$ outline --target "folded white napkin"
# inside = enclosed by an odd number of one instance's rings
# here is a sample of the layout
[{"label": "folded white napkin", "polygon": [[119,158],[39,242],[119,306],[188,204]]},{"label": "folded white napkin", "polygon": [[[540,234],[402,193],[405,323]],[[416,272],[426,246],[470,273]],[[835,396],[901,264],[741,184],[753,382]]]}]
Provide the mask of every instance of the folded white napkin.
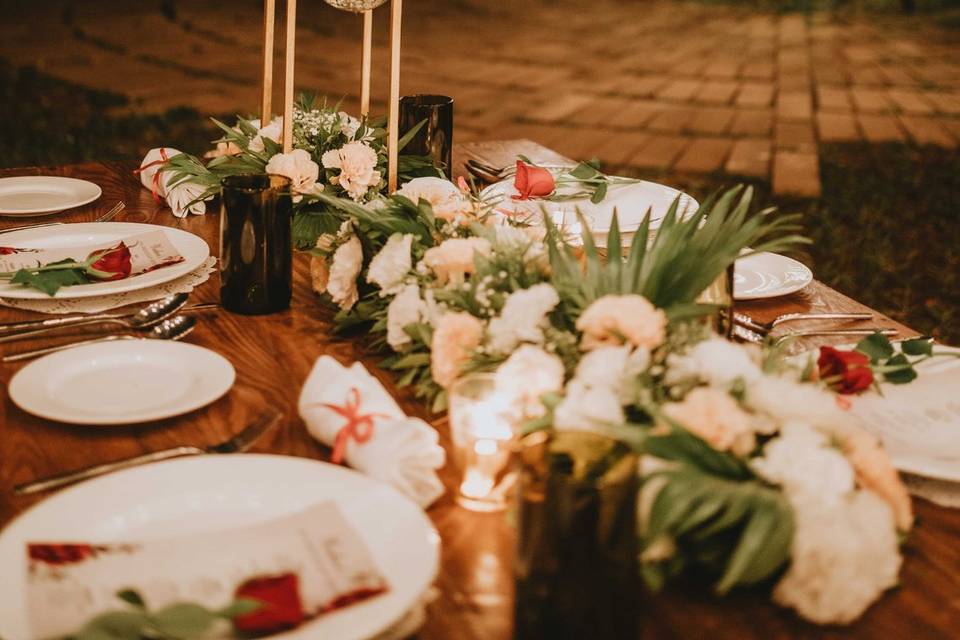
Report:
[{"label": "folded white napkin", "polygon": [[[445,463],[445,451],[439,446],[437,432],[421,419],[406,416],[385,388],[359,362],[346,369],[330,356],[320,356],[303,386],[299,400],[299,412],[312,436],[335,449],[338,435],[346,440],[342,450],[346,462],[355,469],[391,484],[426,508],[443,493],[444,489],[435,471]],[[350,421],[344,414],[358,417],[355,433],[363,437],[367,420],[372,421],[373,429],[369,439],[364,442],[339,434]]]},{"label": "folded white napkin", "polygon": [[164,171],[158,175],[163,162],[172,157],[183,153],[175,148],[154,148],[147,153],[140,165],[139,174],[143,186],[151,190],[159,197],[165,199],[176,217],[186,217],[188,213],[200,215],[205,213],[205,201],[195,202],[188,207],[187,205],[205,190],[204,186],[187,181],[179,183],[175,186],[170,186],[174,179],[172,171]]}]

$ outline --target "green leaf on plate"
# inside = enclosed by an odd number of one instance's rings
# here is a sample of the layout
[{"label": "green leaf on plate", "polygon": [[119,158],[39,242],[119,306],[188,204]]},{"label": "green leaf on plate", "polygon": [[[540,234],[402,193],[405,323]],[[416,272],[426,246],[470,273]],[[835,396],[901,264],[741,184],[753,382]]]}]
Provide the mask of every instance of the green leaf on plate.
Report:
[{"label": "green leaf on plate", "polygon": [[22,269],[16,272],[10,280],[11,284],[20,284],[26,287],[33,288],[52,296],[63,286],[86,284],[90,281],[82,269],[75,268],[71,269],[56,269],[36,272],[26,269]]},{"label": "green leaf on plate", "polygon": [[892,384],[905,384],[910,382],[917,378],[917,374],[907,358],[904,354],[898,354],[887,361],[886,366],[902,366],[904,368],[884,373],[884,380]]},{"label": "green leaf on plate", "polygon": [[894,349],[889,339],[881,333],[877,332],[863,339],[857,343],[856,350],[868,356],[872,363],[876,363],[882,359],[891,357],[894,353]]},{"label": "green leaf on plate", "polygon": [[145,612],[135,611],[114,611],[99,615],[86,624],[79,632],[72,636],[72,640],[141,640],[141,631],[149,622],[148,616]]},{"label": "green leaf on plate", "polygon": [[141,595],[136,591],[132,589],[125,589],[116,593],[116,597],[131,605],[142,609],[146,609],[146,604]]},{"label": "green leaf on plate", "polygon": [[928,337],[920,337],[901,342],[901,349],[904,354],[908,355],[917,356],[924,355],[929,356],[933,354],[933,339]]},{"label": "green leaf on plate", "polygon": [[217,611],[216,615],[222,618],[228,619],[232,619],[236,617],[254,612],[262,607],[264,603],[258,600],[247,598],[241,598],[233,602],[227,606]]},{"label": "green leaf on plate", "polygon": [[608,183],[606,182],[601,182],[597,187],[592,196],[590,200],[592,204],[597,204],[603,201],[607,193]]},{"label": "green leaf on plate", "polygon": [[219,616],[203,606],[191,603],[177,603],[164,608],[150,616],[153,626],[161,633],[161,637],[184,638],[196,637],[208,630]]}]

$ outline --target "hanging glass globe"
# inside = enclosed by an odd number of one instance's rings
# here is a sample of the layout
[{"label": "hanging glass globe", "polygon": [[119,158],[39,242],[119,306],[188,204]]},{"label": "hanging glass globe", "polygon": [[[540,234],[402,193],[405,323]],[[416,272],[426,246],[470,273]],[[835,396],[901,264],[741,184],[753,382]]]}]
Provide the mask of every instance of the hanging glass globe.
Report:
[{"label": "hanging glass globe", "polygon": [[388,0],[324,0],[330,5],[338,9],[359,13],[366,11],[375,9],[384,4]]}]

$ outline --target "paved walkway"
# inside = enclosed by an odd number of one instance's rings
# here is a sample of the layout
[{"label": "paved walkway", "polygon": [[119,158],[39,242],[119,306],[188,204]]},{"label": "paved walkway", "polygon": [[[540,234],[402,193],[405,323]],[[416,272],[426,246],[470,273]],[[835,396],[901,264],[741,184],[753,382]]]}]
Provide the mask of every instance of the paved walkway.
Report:
[{"label": "paved walkway", "polygon": [[[577,158],[597,156],[612,170],[660,170],[686,174],[719,173],[772,180],[775,193],[816,197],[820,192],[817,151],[821,142],[898,142],[954,148],[960,140],[960,40],[917,19],[835,21],[827,15],[761,15],[735,7],[662,0],[632,2],[593,0],[589,11],[573,0],[529,0],[497,3],[474,0],[440,2],[408,0],[405,10],[403,93],[444,92],[456,98],[457,140],[529,137]],[[13,18],[0,25],[0,56],[83,85],[127,93],[136,112],[188,105],[208,114],[256,110],[259,78],[259,38],[262,4],[259,0],[166,2],[173,10],[159,11],[160,3],[88,2],[66,0],[60,12],[49,12],[49,3],[16,3]],[[346,107],[356,110],[360,20],[319,3],[299,3],[297,85],[333,96],[347,95]],[[374,64],[385,64],[387,9],[378,9]],[[380,68],[374,91],[382,111],[387,71]]]}]

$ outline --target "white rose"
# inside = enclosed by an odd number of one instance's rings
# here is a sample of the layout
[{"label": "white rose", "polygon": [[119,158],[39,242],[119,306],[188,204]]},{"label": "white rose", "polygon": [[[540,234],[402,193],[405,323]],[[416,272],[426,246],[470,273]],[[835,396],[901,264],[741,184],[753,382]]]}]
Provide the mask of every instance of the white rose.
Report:
[{"label": "white rose", "polygon": [[248,147],[251,151],[258,152],[263,152],[265,148],[263,139],[267,138],[277,143],[281,142],[283,129],[283,123],[281,117],[275,117],[267,127],[260,128],[260,121],[256,120],[250,121],[252,125],[258,128],[257,134],[250,142]]},{"label": "white rose", "polygon": [[418,177],[404,184],[396,193],[407,198],[416,204],[422,199],[429,203],[436,217],[449,221],[456,221],[463,218],[471,213],[471,206],[470,202],[456,185],[449,181],[438,177]]},{"label": "white rose", "polygon": [[348,310],[358,301],[357,280],[362,267],[363,257],[361,244],[357,236],[352,236],[348,241],[338,247],[334,253],[330,269],[327,290],[333,300],[341,309]]},{"label": "white rose", "polygon": [[381,177],[380,172],[376,170],[378,158],[376,153],[368,144],[361,142],[351,142],[338,149],[325,152],[321,159],[324,167],[328,169],[340,169],[340,173],[331,179],[332,184],[338,184],[355,200],[360,200],[370,188],[379,184]]},{"label": "white rose", "polygon": [[394,233],[384,246],[371,261],[367,274],[367,281],[381,287],[381,296],[394,293],[402,283],[403,279],[412,268],[411,250],[413,238],[413,234],[406,234]]},{"label": "white rose", "polygon": [[387,310],[387,343],[396,351],[401,351],[413,342],[410,337],[404,330],[405,326],[422,321],[427,311],[426,305],[421,298],[419,287],[413,283],[403,287],[390,303]]},{"label": "white rose", "polygon": [[791,548],[791,565],[774,589],[773,598],[778,604],[793,608],[802,616],[818,624],[846,624],[855,620],[887,589],[896,585],[901,561],[892,512],[887,504],[868,491],[856,491],[837,502],[824,501],[815,496],[787,495],[794,512],[795,530]]},{"label": "white rose", "polygon": [[516,400],[521,417],[528,419],[544,416],[546,409],[540,399],[544,394],[561,390],[564,382],[564,365],[558,357],[532,345],[522,345],[498,368],[495,374],[496,386],[506,395]]},{"label": "white rose", "polygon": [[547,315],[559,302],[559,296],[556,291],[550,284],[540,283],[529,288],[515,291],[508,296],[499,316],[491,320],[488,331],[489,335],[489,346],[495,351],[501,353],[511,353],[521,341],[542,344],[544,340],[543,328],[547,323]]},{"label": "white rose", "polygon": [[311,159],[310,153],[301,149],[295,149],[286,155],[282,153],[272,156],[266,166],[266,173],[281,175],[287,177],[291,180],[291,187],[293,191],[300,194],[313,192],[318,186],[317,181],[319,174],[319,165]]}]

